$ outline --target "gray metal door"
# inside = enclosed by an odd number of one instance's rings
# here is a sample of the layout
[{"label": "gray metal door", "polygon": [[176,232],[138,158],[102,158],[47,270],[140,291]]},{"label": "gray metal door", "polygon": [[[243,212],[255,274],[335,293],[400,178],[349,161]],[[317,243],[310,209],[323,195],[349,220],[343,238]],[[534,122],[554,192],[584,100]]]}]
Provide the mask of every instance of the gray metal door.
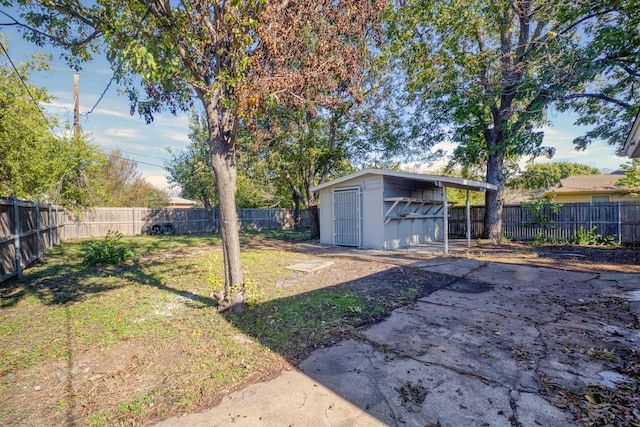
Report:
[{"label": "gray metal door", "polygon": [[334,244],[345,246],[360,246],[360,200],[359,189],[334,190],[333,195],[334,221]]}]

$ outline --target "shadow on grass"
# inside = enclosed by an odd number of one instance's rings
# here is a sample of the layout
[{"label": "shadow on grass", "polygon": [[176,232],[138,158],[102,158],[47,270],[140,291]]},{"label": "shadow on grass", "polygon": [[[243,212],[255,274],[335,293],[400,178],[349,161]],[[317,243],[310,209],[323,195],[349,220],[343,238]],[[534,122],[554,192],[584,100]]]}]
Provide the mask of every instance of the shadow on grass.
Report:
[{"label": "shadow on grass", "polygon": [[[182,268],[165,261],[159,261],[142,265],[135,262],[115,267],[111,266],[85,266],[71,256],[63,254],[64,263],[43,263],[34,267],[21,280],[13,279],[0,283],[0,313],[15,306],[25,299],[35,299],[44,306],[56,306],[64,310],[64,318],[59,318],[65,326],[60,329],[61,335],[54,340],[60,342],[62,350],[59,354],[65,365],[60,368],[59,378],[63,383],[65,404],[61,406],[58,422],[67,426],[78,425],[80,420],[87,420],[81,403],[82,395],[78,393],[74,371],[77,367],[76,341],[79,339],[74,331],[78,329],[78,320],[73,316],[74,304],[85,300],[90,297],[132,286],[147,286],[182,297],[184,306],[194,309],[217,306],[215,299],[189,292],[167,285],[161,278],[162,272],[151,274],[144,270],[166,264],[168,269],[176,270]],[[25,305],[17,310],[31,310],[31,305]],[[115,280],[109,283],[113,278],[126,280]]]},{"label": "shadow on grass", "polygon": [[359,329],[379,322],[389,316],[394,309],[412,304],[422,297],[450,285],[456,280],[450,276],[407,267],[393,267],[387,270],[335,285],[321,288],[303,293],[280,298],[256,305],[247,309],[240,316],[225,311],[224,317],[238,329],[284,357],[292,363],[297,364],[312,351],[321,347],[331,345],[345,338],[357,338]]}]

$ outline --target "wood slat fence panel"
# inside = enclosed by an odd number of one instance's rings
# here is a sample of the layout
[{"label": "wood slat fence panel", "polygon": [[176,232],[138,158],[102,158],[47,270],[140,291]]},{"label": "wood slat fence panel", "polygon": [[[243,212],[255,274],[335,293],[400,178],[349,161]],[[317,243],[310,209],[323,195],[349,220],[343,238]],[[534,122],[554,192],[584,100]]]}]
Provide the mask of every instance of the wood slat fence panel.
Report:
[{"label": "wood slat fence panel", "polygon": [[[628,243],[635,244],[640,243],[640,202],[583,203],[545,204],[537,209],[531,205],[505,205],[503,209],[503,236],[512,240],[532,240],[537,238],[573,240],[580,230],[588,232],[593,229],[594,233],[604,236],[615,236],[620,243]],[[465,207],[457,206],[450,209],[449,234],[453,237],[464,237],[466,232]],[[471,235],[475,238],[481,237],[484,230],[483,218],[485,210],[484,206],[471,207]]]},{"label": "wood slat fence panel", "polygon": [[[213,221],[209,219],[204,208],[175,209],[167,208],[157,209],[141,208],[95,208],[82,212],[79,216],[74,216],[70,213],[66,213],[63,240],[97,237],[104,237],[109,230],[117,231],[125,235],[140,235],[148,228],[156,224],[160,226],[171,223],[176,234],[192,234],[218,232],[220,228],[219,212],[215,208],[212,213]],[[268,208],[260,209],[238,209],[239,225],[242,229],[255,230],[285,230],[294,228],[294,218],[293,211],[288,209]],[[301,227],[309,227],[309,219],[307,213],[303,210]]]},{"label": "wood slat fence panel", "polygon": [[41,257],[44,252],[60,242],[60,229],[63,225],[59,221],[59,208],[51,205],[41,205],[37,202],[20,201],[15,198],[0,198],[0,282],[15,276],[21,277],[22,271],[27,266]]}]

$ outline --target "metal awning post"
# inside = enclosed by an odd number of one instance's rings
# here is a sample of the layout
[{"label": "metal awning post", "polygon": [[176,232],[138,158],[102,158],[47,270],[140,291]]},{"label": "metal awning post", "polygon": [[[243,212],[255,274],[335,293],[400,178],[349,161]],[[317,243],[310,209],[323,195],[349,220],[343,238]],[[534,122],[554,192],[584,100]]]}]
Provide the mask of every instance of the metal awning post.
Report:
[{"label": "metal awning post", "polygon": [[471,246],[471,229],[470,208],[470,194],[468,188],[466,191],[466,229],[467,247],[470,248]]},{"label": "metal awning post", "polygon": [[443,185],[443,218],[444,226],[443,224],[444,230],[444,253],[447,254],[449,253],[448,238],[448,204],[446,187]]}]

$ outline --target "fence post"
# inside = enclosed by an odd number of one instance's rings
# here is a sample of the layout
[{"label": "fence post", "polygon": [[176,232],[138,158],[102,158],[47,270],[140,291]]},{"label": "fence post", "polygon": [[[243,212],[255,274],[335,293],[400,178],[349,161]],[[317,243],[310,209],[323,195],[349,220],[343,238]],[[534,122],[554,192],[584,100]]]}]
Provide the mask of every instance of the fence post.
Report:
[{"label": "fence post", "polygon": [[618,231],[618,244],[621,244],[622,240],[621,231],[621,203],[619,200],[617,203],[617,211]]},{"label": "fence post", "polygon": [[14,238],[15,260],[15,266],[17,275],[20,280],[22,278],[21,259],[21,253],[20,230],[20,222],[18,201],[16,196],[13,196],[14,220]]},{"label": "fence post", "polygon": [[37,258],[40,258],[42,254],[41,251],[40,232],[41,234],[40,225],[40,207],[39,202],[40,201],[36,200],[35,205],[36,216],[35,220],[36,238],[36,252]]},{"label": "fence post", "polygon": [[53,248],[54,243],[53,240],[53,221],[52,208],[51,203],[48,203],[48,210],[49,240],[49,249]]},{"label": "fence post", "polygon": [[63,227],[63,231],[65,235],[63,239],[60,229],[60,216],[59,207],[60,206],[56,205],[56,227],[57,231],[56,236],[56,244],[60,244],[61,239],[66,241],[66,220],[65,218],[65,223]]}]

